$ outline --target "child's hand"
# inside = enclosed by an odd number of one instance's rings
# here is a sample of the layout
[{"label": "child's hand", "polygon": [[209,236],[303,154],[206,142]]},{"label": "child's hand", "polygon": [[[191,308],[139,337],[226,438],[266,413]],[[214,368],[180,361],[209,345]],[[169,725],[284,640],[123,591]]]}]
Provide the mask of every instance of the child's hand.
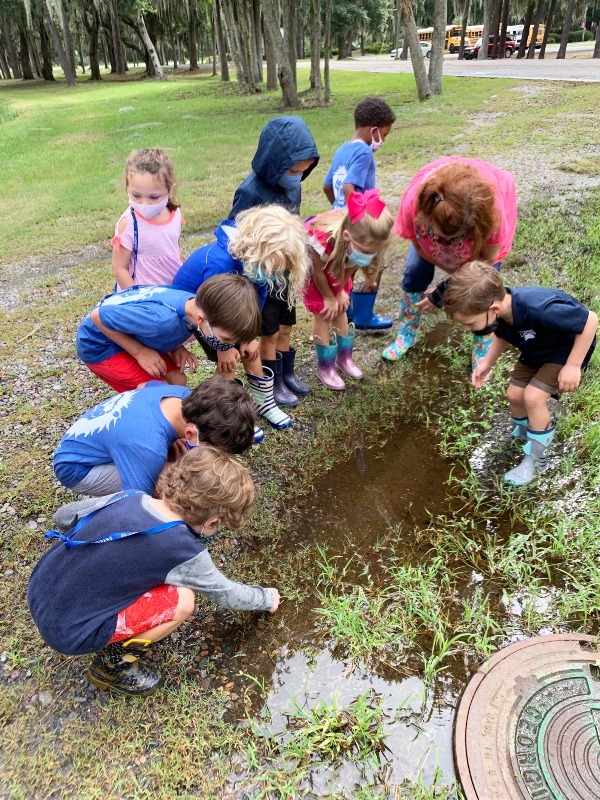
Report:
[{"label": "child's hand", "polygon": [[150,348],[144,347],[135,357],[137,362],[148,374],[159,378],[166,374],[167,370],[166,364],[162,357],[154,350]]},{"label": "child's hand", "polygon": [[481,360],[473,371],[472,376],[472,383],[475,388],[481,388],[486,380],[489,373],[493,365],[488,364],[485,360]]},{"label": "child's hand", "polygon": [[231,348],[225,351],[217,350],[217,373],[223,375],[230,373],[235,372],[238,362],[240,358],[240,354],[236,348]]},{"label": "child's hand", "polygon": [[325,321],[331,321],[337,317],[339,313],[338,306],[339,308],[338,300],[335,298],[328,298],[323,300],[324,304],[324,309],[320,313],[323,317]]},{"label": "child's hand", "polygon": [[346,312],[349,307],[350,303],[350,299],[348,294],[343,290],[337,295],[338,305],[338,314]]},{"label": "child's hand", "polygon": [[195,355],[188,351],[183,344],[171,351],[171,356],[176,364],[180,372],[184,373],[186,365],[189,367],[189,372],[194,374],[198,366],[198,361]]},{"label": "child's hand", "polygon": [[174,441],[168,452],[167,463],[174,463],[187,453],[188,451],[185,445],[187,439],[183,438],[180,438]]},{"label": "child's hand", "polygon": [[570,392],[576,390],[579,386],[581,379],[581,368],[569,364],[565,364],[559,373],[558,378],[558,387],[560,392]]},{"label": "child's hand", "polygon": [[252,342],[246,343],[240,345],[240,352],[242,357],[250,361],[254,360],[258,357],[259,353],[259,343],[257,340],[253,340]]},{"label": "child's hand", "polygon": [[435,304],[431,302],[427,296],[429,294],[434,290],[432,290],[425,293],[425,297],[420,301],[416,305],[420,310],[426,313],[434,313],[440,310]]},{"label": "child's hand", "polygon": [[277,589],[269,587],[269,591],[273,594],[274,602],[273,606],[269,609],[269,613],[273,613],[277,611],[280,603],[280,595]]}]

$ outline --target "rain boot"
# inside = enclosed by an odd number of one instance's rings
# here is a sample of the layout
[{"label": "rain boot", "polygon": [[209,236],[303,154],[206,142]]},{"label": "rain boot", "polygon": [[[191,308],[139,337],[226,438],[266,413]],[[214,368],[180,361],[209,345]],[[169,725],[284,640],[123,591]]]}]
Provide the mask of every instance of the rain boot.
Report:
[{"label": "rain boot", "polygon": [[154,692],[162,683],[162,677],[157,670],[140,662],[141,657],[146,654],[152,642],[146,639],[133,638],[122,642],[118,642],[107,645],[104,649],[96,654],[87,671],[87,677],[92,684],[104,690],[110,689],[119,693],[131,696],[145,696]]},{"label": "rain boot", "polygon": [[393,323],[392,319],[380,316],[373,313],[374,304],[377,296],[377,292],[358,292],[352,291],[351,296],[354,309],[354,322],[356,329],[382,330],[391,328]]},{"label": "rain boot", "polygon": [[246,377],[248,382],[248,389],[258,407],[258,413],[266,419],[272,427],[278,430],[291,427],[292,421],[289,416],[279,409],[275,402],[273,394],[274,384],[274,374],[272,369],[263,366],[263,377],[253,375],[246,373]]},{"label": "rain boot", "polygon": [[[263,441],[264,437],[264,432],[261,427],[254,425],[254,435],[253,444],[256,445]],[[243,387],[244,386],[243,381],[239,378],[234,378],[234,381],[238,384]]]},{"label": "rain boot", "polygon": [[547,451],[555,433],[556,423],[553,417],[548,429],[541,431],[537,431],[527,428],[527,442],[522,449],[526,455],[519,465],[504,475],[505,481],[516,486],[527,485],[533,480],[536,474],[544,471],[547,467]]},{"label": "rain boot", "polygon": [[494,337],[494,333],[482,335],[473,333],[472,336],[473,339],[471,363],[472,371],[474,371],[478,364],[486,357]]},{"label": "rain boot", "polygon": [[296,352],[295,348],[291,347],[288,351],[281,351],[282,361],[282,369],[283,381],[289,390],[299,397],[308,396],[311,392],[311,388],[309,384],[298,379],[294,372]]},{"label": "rain boot", "polygon": [[275,402],[279,405],[285,407],[293,407],[297,406],[299,401],[297,396],[288,388],[283,379],[282,368],[283,361],[281,353],[276,353],[276,357],[275,361],[262,359],[262,364],[272,370],[274,374],[274,381],[273,394]]},{"label": "rain boot", "polygon": [[337,342],[338,346],[335,363],[347,376],[359,380],[363,378],[363,373],[353,359],[352,354],[354,342],[354,332],[351,328],[347,336],[337,335]]},{"label": "rain boot", "polygon": [[315,343],[318,363],[317,376],[322,383],[328,388],[335,391],[343,391],[346,387],[343,380],[336,371],[336,359],[338,348],[337,340],[334,335],[329,345]]},{"label": "rain boot", "polygon": [[527,440],[527,435],[528,417],[518,418],[511,414],[511,420],[515,427],[512,432],[512,435],[516,440],[526,442]]},{"label": "rain boot", "polygon": [[423,297],[423,292],[404,292],[400,300],[399,315],[400,323],[396,340],[382,352],[382,357],[389,361],[398,361],[406,351],[415,344],[422,311],[415,306]]}]

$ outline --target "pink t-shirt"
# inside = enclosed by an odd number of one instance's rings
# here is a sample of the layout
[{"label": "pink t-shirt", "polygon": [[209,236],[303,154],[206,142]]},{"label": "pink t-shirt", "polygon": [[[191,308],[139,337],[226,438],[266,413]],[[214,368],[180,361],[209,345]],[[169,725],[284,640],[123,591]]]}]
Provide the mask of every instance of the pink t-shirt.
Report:
[{"label": "pink t-shirt", "polygon": [[470,260],[472,242],[465,238],[449,243],[436,236],[429,226],[416,223],[417,209],[417,198],[421,185],[431,177],[439,167],[454,163],[466,164],[473,167],[492,185],[495,197],[495,202],[500,218],[500,226],[488,239],[485,244],[490,246],[501,245],[497,261],[501,261],[510,251],[516,228],[517,216],[516,189],[513,174],[497,168],[488,162],[478,159],[451,156],[438,159],[423,167],[412,180],[403,195],[394,229],[399,236],[411,240],[416,240],[425,255],[441,265],[448,272],[453,272]]}]

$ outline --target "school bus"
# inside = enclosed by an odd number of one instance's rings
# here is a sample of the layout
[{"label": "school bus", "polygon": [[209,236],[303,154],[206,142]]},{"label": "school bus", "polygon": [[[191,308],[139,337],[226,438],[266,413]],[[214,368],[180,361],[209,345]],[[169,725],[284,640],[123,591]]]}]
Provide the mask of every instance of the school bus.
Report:
[{"label": "school bus", "polygon": [[483,25],[472,25],[467,27],[465,34],[465,44],[472,46],[476,43],[478,39],[482,37],[483,33],[484,27]]},{"label": "school bus", "polygon": [[[451,25],[446,27],[445,40],[445,52],[455,53],[459,51],[462,26]],[[433,31],[434,31],[433,27],[430,27],[417,30],[419,39],[423,41],[432,41]]]},{"label": "school bus", "polygon": [[[471,46],[475,44],[478,39],[482,37],[483,33],[483,25],[472,25],[467,27],[465,35],[465,44],[467,39]],[[524,27],[523,25],[509,25],[507,28],[507,34],[512,35],[517,45],[520,43]],[[545,31],[545,24],[539,24],[536,40],[536,48],[541,47]],[[529,30],[528,40],[527,44],[530,44],[533,31],[533,25]],[[493,31],[490,31],[490,35],[493,35]],[[501,32],[502,26],[499,27]]]}]

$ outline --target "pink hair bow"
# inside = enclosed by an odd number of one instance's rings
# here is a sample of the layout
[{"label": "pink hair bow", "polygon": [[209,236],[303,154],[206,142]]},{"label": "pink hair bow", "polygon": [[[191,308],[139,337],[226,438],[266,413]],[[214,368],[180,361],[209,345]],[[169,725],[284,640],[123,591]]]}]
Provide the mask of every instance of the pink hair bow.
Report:
[{"label": "pink hair bow", "polygon": [[364,218],[367,213],[371,216],[377,219],[380,217],[385,207],[385,203],[380,198],[380,189],[375,189],[366,190],[363,194],[357,192],[350,192],[347,203],[349,216],[352,224]]}]

